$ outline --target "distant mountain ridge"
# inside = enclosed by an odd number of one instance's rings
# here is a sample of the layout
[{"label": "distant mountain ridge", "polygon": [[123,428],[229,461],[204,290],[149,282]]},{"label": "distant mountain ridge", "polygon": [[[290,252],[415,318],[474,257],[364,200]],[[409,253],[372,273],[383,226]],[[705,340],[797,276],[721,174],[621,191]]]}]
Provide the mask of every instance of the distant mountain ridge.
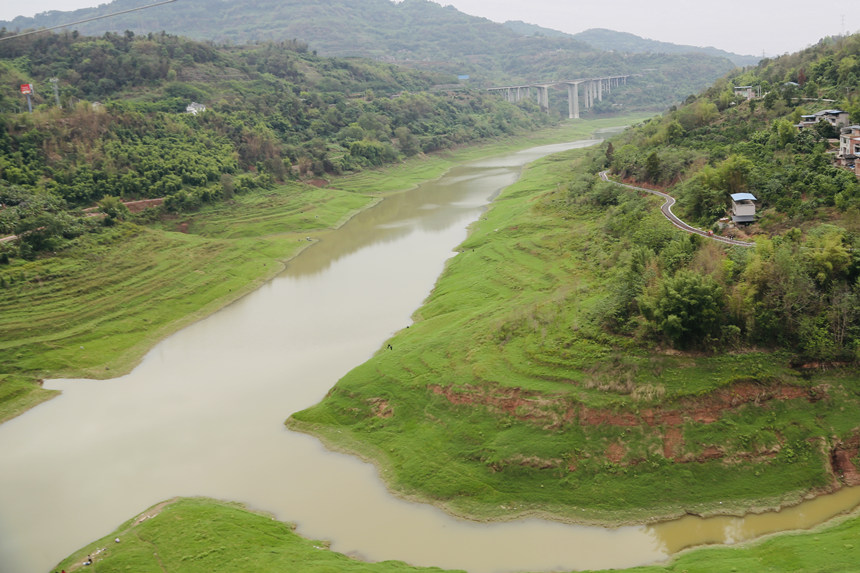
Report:
[{"label": "distant mountain ridge", "polygon": [[608,29],[594,28],[575,34],[568,34],[564,32],[519,21],[507,21],[503,25],[516,33],[525,36],[552,37],[556,38],[565,37],[582,41],[592,47],[603,50],[630,53],[672,54],[691,53],[699,53],[721,58],[726,58],[739,67],[757,64],[760,59],[755,56],[738,54],[715,48],[676,44],[643,38],[630,33],[613,31]]},{"label": "distant mountain ridge", "polygon": [[676,44],[642,38],[630,33],[594,28],[572,35],[572,37],[597,48],[632,53],[664,53],[668,54],[687,53],[701,53],[717,57],[727,58],[739,67],[757,64],[761,58],[756,56],[738,54],[712,47],[702,47]]},{"label": "distant mountain ridge", "polygon": [[[77,32],[89,36],[129,32],[138,35],[162,32],[222,44],[295,41],[306,43],[313,52],[324,56],[369,58],[414,68],[470,78],[467,83],[474,88],[622,74],[636,75],[649,70],[638,86],[627,90],[627,100],[606,101],[600,113],[621,109],[664,109],[707,86],[735,66],[728,58],[701,53],[625,53],[616,46],[608,50],[594,46],[566,33],[527,33],[426,0],[406,0],[396,3],[389,0],[184,0],[75,26]],[[116,0],[98,7],[68,12],[55,11],[1,23],[8,31],[50,27],[140,7],[142,0]]]},{"label": "distant mountain ridge", "polygon": [[[194,39],[237,44],[298,39],[325,56],[357,56],[404,60],[415,59],[445,59],[452,55],[465,56],[492,53],[501,45],[512,42],[527,46],[546,43],[543,39],[527,38],[487,19],[471,16],[428,0],[407,0],[397,3],[386,0],[183,0],[174,3],[75,26],[82,34],[93,35],[130,30],[136,33],[165,32]],[[53,11],[30,18],[19,17],[10,22],[0,22],[9,30],[51,26],[121,11],[141,6],[140,0],[116,0],[98,7],[67,12]],[[554,48],[589,49],[587,45],[568,36],[553,40]]]}]

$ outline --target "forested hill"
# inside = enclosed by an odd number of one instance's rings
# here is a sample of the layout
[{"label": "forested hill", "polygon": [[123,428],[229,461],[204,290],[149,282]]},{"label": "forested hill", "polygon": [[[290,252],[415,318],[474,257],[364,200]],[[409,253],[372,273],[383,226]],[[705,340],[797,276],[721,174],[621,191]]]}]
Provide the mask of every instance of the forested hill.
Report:
[{"label": "forested hill", "polygon": [[[681,106],[625,132],[600,148],[533,164],[523,181],[506,190],[453,258],[412,325],[391,337],[390,346],[340,380],[321,403],[291,416],[288,427],[314,433],[335,448],[357,451],[378,463],[391,488],[481,518],[511,519],[541,512],[579,520],[650,520],[687,514],[744,513],[789,503],[858,482],[860,323],[860,179],[846,166],[837,166],[832,126],[828,122],[797,129],[801,116],[836,107],[850,112],[850,123],[860,124],[860,36],[829,40],[800,54],[762,62],[758,67],[727,77]],[[661,200],[597,176],[608,168],[615,179],[663,189],[678,199],[676,214],[709,230],[745,238],[747,246],[730,246],[676,229],[660,212]],[[730,194],[744,192],[758,197],[756,219],[747,226],[730,223]],[[736,94],[735,86],[756,87],[752,100]]]},{"label": "forested hill", "polygon": [[569,35],[563,32],[519,21],[508,21],[503,24],[508,28],[523,36],[565,37],[581,41],[596,49],[626,53],[681,54],[701,54],[730,60],[734,65],[741,67],[755,64],[760,60],[757,56],[741,55],[710,47],[702,47],[686,45],[680,45],[642,38],[633,34],[603,29],[591,29],[575,34]]},{"label": "forested hill", "polygon": [[[670,245],[644,245],[621,273],[617,291],[605,315],[607,323],[623,330],[638,320],[649,320],[660,335],[680,346],[704,345],[709,338],[729,347],[733,344],[785,346],[807,361],[858,360],[860,356],[860,180],[855,173],[855,156],[840,157],[840,129],[823,119],[799,130],[800,120],[826,110],[844,111],[841,124],[850,133],[860,122],[860,35],[825,40],[799,53],[762,61],[758,66],[728,76],[698,96],[616,139],[605,155],[610,169],[619,177],[662,189],[677,197],[676,212],[686,220],[715,232],[758,240],[755,250],[734,249],[727,258],[706,256],[707,247],[676,249]],[[652,305],[660,289],[674,289],[689,279],[719,291],[720,306],[709,323],[699,312],[670,314]],[[750,193],[757,198],[755,223],[735,227],[727,217],[732,193]],[[662,278],[649,284],[640,271],[661,260]],[[753,99],[735,93],[735,86],[753,86]],[[601,200],[612,205],[618,197],[609,195]]]},{"label": "forested hill", "polygon": [[[225,48],[157,33],[139,37],[130,32],[91,38],[72,33],[29,36],[0,43],[0,205],[0,236],[18,234],[22,256],[57,247],[63,239],[86,231],[95,224],[78,209],[118,196],[124,199],[164,198],[167,210],[188,210],[255,186],[264,186],[296,176],[314,176],[360,170],[409,156],[546,125],[551,119],[530,101],[515,105],[484,91],[428,92],[430,86],[455,81],[449,77],[367,60],[323,58],[310,53],[306,45],[294,42]],[[26,101],[16,87],[26,83],[34,85],[33,114],[28,114]],[[207,106],[205,111],[194,115],[185,111],[193,101]],[[8,242],[0,247],[17,257],[17,248]],[[57,98],[48,79],[56,76]]]},{"label": "forested hill", "polygon": [[[245,44],[261,41],[301,41],[321,55],[366,57],[412,67],[470,76],[470,85],[483,86],[608,75],[647,73],[635,98],[618,103],[626,108],[647,106],[657,112],[699,91],[732,69],[733,65],[726,57],[703,54],[625,54],[624,50],[593,47],[566,34],[559,37],[524,36],[504,26],[425,0],[408,0],[398,3],[385,0],[183,0],[170,4],[79,25],[82,34],[100,35],[108,31],[122,34],[126,29],[138,34],[161,31],[217,43]],[[9,30],[48,27],[141,6],[140,0],[117,0],[97,8],[40,14],[33,18],[19,18],[0,25]]]},{"label": "forested hill", "polygon": [[[243,44],[261,41],[301,40],[322,55],[378,57],[401,60],[446,60],[453,56],[486,55],[511,42],[517,43],[518,36],[504,27],[482,18],[473,17],[427,0],[408,0],[398,3],[382,0],[181,0],[174,3],[77,26],[81,33],[98,36],[108,31],[120,33],[127,29],[139,34],[160,31],[202,40]],[[9,29],[56,25],[120,11],[147,4],[138,0],[115,0],[97,7],[68,12],[55,11],[30,18],[17,18],[6,25]],[[569,38],[556,44],[567,49],[588,49],[585,44]],[[539,42],[524,41],[505,51],[538,46]]]},{"label": "forested hill", "polygon": [[573,35],[572,37],[600,49],[632,53],[661,53],[668,54],[691,53],[701,53],[716,57],[729,59],[737,66],[741,67],[757,64],[761,58],[750,55],[742,55],[729,52],[712,47],[701,47],[675,44],[642,38],[633,34],[603,29],[590,29]]}]

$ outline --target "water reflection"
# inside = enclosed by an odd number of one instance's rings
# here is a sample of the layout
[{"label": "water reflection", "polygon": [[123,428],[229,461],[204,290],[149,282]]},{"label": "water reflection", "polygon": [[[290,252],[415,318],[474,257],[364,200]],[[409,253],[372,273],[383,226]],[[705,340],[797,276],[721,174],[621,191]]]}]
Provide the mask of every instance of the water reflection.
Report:
[{"label": "water reflection", "polygon": [[415,231],[433,233],[447,229],[465,218],[474,219],[497,191],[513,183],[518,175],[520,166],[502,161],[504,168],[484,169],[468,166],[454,168],[443,178],[410,191],[391,195],[372,208],[362,212],[336,232],[321,235],[319,244],[313,246],[311,254],[298,257],[289,263],[290,275],[297,276],[322,272],[335,262],[372,244],[397,241]]}]

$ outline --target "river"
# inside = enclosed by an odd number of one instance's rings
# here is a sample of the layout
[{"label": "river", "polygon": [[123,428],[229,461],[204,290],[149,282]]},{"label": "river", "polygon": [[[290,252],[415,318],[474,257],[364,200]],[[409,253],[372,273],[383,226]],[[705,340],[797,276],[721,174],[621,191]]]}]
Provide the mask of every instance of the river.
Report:
[{"label": "river", "polygon": [[292,413],[318,402],[340,377],[375,353],[389,336],[407,325],[473,222],[499,190],[514,182],[525,164],[547,154],[596,143],[592,140],[539,148],[466,164],[415,190],[393,195],[353,218],[339,231],[320,234],[319,241],[290,262],[285,272],[250,295],[161,341],[131,374],[112,380],[51,380],[44,385],[63,391],[60,396],[0,426],[0,572],[44,572],[75,550],[105,534],[154,503],[176,496],[205,496],[238,501],[298,524],[298,532],[307,537],[330,540],[332,549],[368,560],[400,559],[413,564],[466,569],[473,573],[623,567],[661,560],[683,547],[700,543],[736,541],[768,531],[814,524],[860,501],[840,499],[809,521],[807,508],[797,520],[748,530],[747,521],[688,520],[657,527],[634,526],[611,529],[569,525],[532,519],[508,523],[480,524],[454,518],[431,506],[403,501],[388,493],[373,467],[355,458],[327,451],[315,438],[286,430],[282,422]]}]

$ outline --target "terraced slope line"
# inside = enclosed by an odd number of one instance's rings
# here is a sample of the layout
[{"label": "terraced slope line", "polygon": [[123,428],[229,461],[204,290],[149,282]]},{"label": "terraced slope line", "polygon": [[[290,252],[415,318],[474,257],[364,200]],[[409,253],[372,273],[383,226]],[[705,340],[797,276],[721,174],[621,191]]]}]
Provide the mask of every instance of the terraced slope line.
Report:
[{"label": "terraced slope line", "polygon": [[735,246],[748,247],[756,247],[755,243],[746,242],[711,234],[707,232],[689,225],[682,221],[672,212],[671,207],[675,204],[675,199],[671,196],[662,192],[645,188],[617,182],[610,179],[607,171],[602,171],[598,174],[605,181],[613,183],[617,185],[638,191],[642,191],[662,197],[666,200],[660,208],[665,217],[674,225],[687,233],[696,234],[715,241]]}]

